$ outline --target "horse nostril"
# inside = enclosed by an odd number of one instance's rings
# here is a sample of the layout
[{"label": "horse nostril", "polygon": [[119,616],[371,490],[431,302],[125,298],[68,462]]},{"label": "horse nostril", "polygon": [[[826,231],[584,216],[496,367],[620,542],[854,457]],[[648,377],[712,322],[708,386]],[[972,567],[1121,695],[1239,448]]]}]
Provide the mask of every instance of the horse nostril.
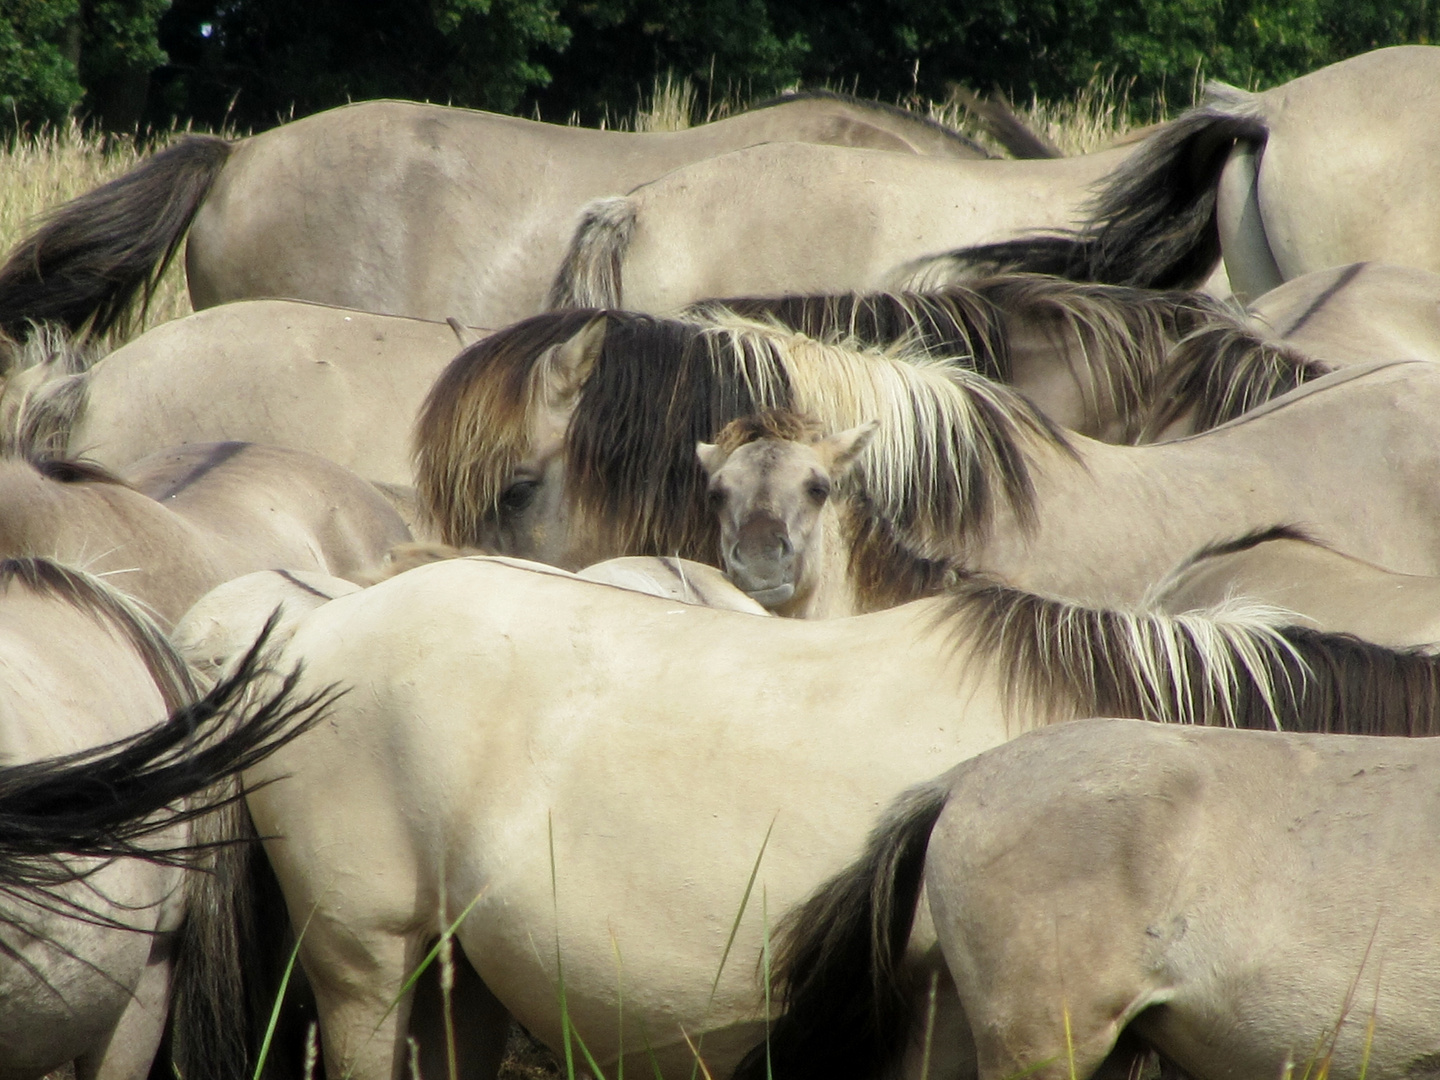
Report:
[{"label": "horse nostril", "polygon": [[779,558],[787,558],[792,555],[793,550],[792,545],[788,538],[788,535],[782,533],[776,537]]}]

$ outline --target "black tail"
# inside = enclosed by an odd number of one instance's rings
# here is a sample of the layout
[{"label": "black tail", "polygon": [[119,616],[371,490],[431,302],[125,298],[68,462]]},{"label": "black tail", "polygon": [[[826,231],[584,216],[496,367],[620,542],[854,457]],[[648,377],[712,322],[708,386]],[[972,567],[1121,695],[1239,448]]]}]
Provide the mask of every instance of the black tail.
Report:
[{"label": "black tail", "polygon": [[231,677],[221,682],[200,701],[177,710],[166,722],[138,736],[62,757],[0,768],[0,887],[47,887],[73,880],[74,872],[53,856],[133,857],[185,865],[197,855],[193,845],[156,847],[144,841],[175,824],[199,818],[241,797],[238,791],[227,799],[203,801],[188,807],[172,805],[253,766],[311,726],[336,696],[329,690],[294,701],[298,672],[286,677],[279,689],[257,704],[243,709],[243,718],[232,726],[227,724],[242,708],[245,693],[263,672],[262,653],[270,629],[269,625]]},{"label": "black tail", "polygon": [[949,783],[931,783],[903,794],[872,834],[863,855],[788,915],[781,927],[772,983],[785,1011],[772,1030],[770,1040],[754,1048],[737,1067],[733,1080],[767,1080],[767,1071],[777,1080],[832,1080],[837,1076],[879,1076],[903,1049],[909,1026],[913,989],[898,966],[912,929],[930,834],[948,798]]},{"label": "black tail", "polygon": [[0,330],[17,339],[25,335],[29,323],[57,322],[73,333],[87,326],[95,333],[104,333],[121,321],[139,293],[146,305],[231,151],[231,142],[214,136],[192,135],[145,160],[129,173],[52,211],[38,230],[18,244],[0,270]]},{"label": "black tail", "polygon": [[1269,131],[1246,95],[1231,91],[1224,100],[1192,109],[1154,134],[1103,183],[1090,207],[1088,222],[1076,232],[1029,237],[957,250],[945,257],[957,271],[984,273],[1023,271],[1054,274],[1076,280],[1161,289],[1195,288],[1206,280],[1221,257],[1215,214],[1217,181],[1235,139],[1263,143]]}]

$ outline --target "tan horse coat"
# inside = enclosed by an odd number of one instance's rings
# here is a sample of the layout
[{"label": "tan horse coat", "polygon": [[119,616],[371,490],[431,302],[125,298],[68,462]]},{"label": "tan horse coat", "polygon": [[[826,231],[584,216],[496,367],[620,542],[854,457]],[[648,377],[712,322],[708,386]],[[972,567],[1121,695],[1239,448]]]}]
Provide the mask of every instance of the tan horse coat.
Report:
[{"label": "tan horse coat", "polygon": [[[713,1075],[723,1075],[764,1026],[757,968],[768,922],[847,860],[882,803],[947,760],[970,756],[1035,724],[1102,709],[1248,725],[1339,723],[1346,697],[1324,660],[1312,663],[1323,688],[1305,707],[1276,703],[1306,682],[1291,664],[1330,644],[1290,643],[1253,621],[1175,623],[1080,611],[985,587],[856,619],[805,622],[712,611],[475,558],[428,565],[320,607],[298,626],[279,665],[305,661],[304,686],[350,685],[329,718],[248,775],[246,783],[274,779],[248,799],[302,940],[300,956],[316,993],[329,1076],[389,1080],[405,1069],[407,1025],[426,1024],[402,984],[441,929],[460,916],[454,992],[466,1023],[456,1027],[464,1077],[493,1077],[508,1012],[553,1048],[565,1043],[557,996],[562,963],[567,1017],[601,1067],[648,1068],[651,1051],[663,1077],[689,1076],[696,1039]],[[1401,658],[1391,672],[1413,667],[1420,686],[1440,687],[1440,669],[1429,658]],[[435,1027],[419,1049],[445,1073]]]}]

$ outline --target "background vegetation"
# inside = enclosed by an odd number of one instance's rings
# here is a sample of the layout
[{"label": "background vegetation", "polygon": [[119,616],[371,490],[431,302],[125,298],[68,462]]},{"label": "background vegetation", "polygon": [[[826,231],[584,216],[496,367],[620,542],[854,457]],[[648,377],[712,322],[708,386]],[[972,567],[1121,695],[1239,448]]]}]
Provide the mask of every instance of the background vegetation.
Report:
[{"label": "background vegetation", "polygon": [[380,96],[415,98],[592,123],[627,115],[655,78],[670,71],[698,87],[698,108],[727,97],[760,98],[797,84],[838,86],[881,99],[944,100],[953,81],[984,91],[1002,87],[1015,99],[1066,100],[1097,75],[1114,77],[1140,111],[1149,112],[1155,99],[1187,105],[1198,78],[1215,77],[1246,85],[1268,85],[1376,46],[1440,38],[1439,0],[175,0],[0,0],[0,125],[33,127],[77,114],[111,132],[189,123],[255,129],[352,99]]}]

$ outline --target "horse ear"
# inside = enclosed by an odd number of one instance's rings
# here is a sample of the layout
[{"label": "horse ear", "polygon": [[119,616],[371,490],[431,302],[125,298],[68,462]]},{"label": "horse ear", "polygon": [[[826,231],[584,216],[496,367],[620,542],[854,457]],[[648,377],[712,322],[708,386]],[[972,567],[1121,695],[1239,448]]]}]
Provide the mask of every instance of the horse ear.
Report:
[{"label": "horse ear", "polygon": [[723,466],[728,456],[721,451],[718,445],[699,441],[696,445],[697,458],[708,477],[713,477],[718,470]]},{"label": "horse ear", "polygon": [[873,420],[827,437],[816,444],[816,450],[826,465],[832,480],[838,480],[844,475],[871,440],[880,425]]},{"label": "horse ear", "polygon": [[564,407],[570,404],[583,386],[602,350],[607,327],[606,316],[600,315],[592,319],[574,336],[553,348],[546,364],[546,400],[550,405]]}]

